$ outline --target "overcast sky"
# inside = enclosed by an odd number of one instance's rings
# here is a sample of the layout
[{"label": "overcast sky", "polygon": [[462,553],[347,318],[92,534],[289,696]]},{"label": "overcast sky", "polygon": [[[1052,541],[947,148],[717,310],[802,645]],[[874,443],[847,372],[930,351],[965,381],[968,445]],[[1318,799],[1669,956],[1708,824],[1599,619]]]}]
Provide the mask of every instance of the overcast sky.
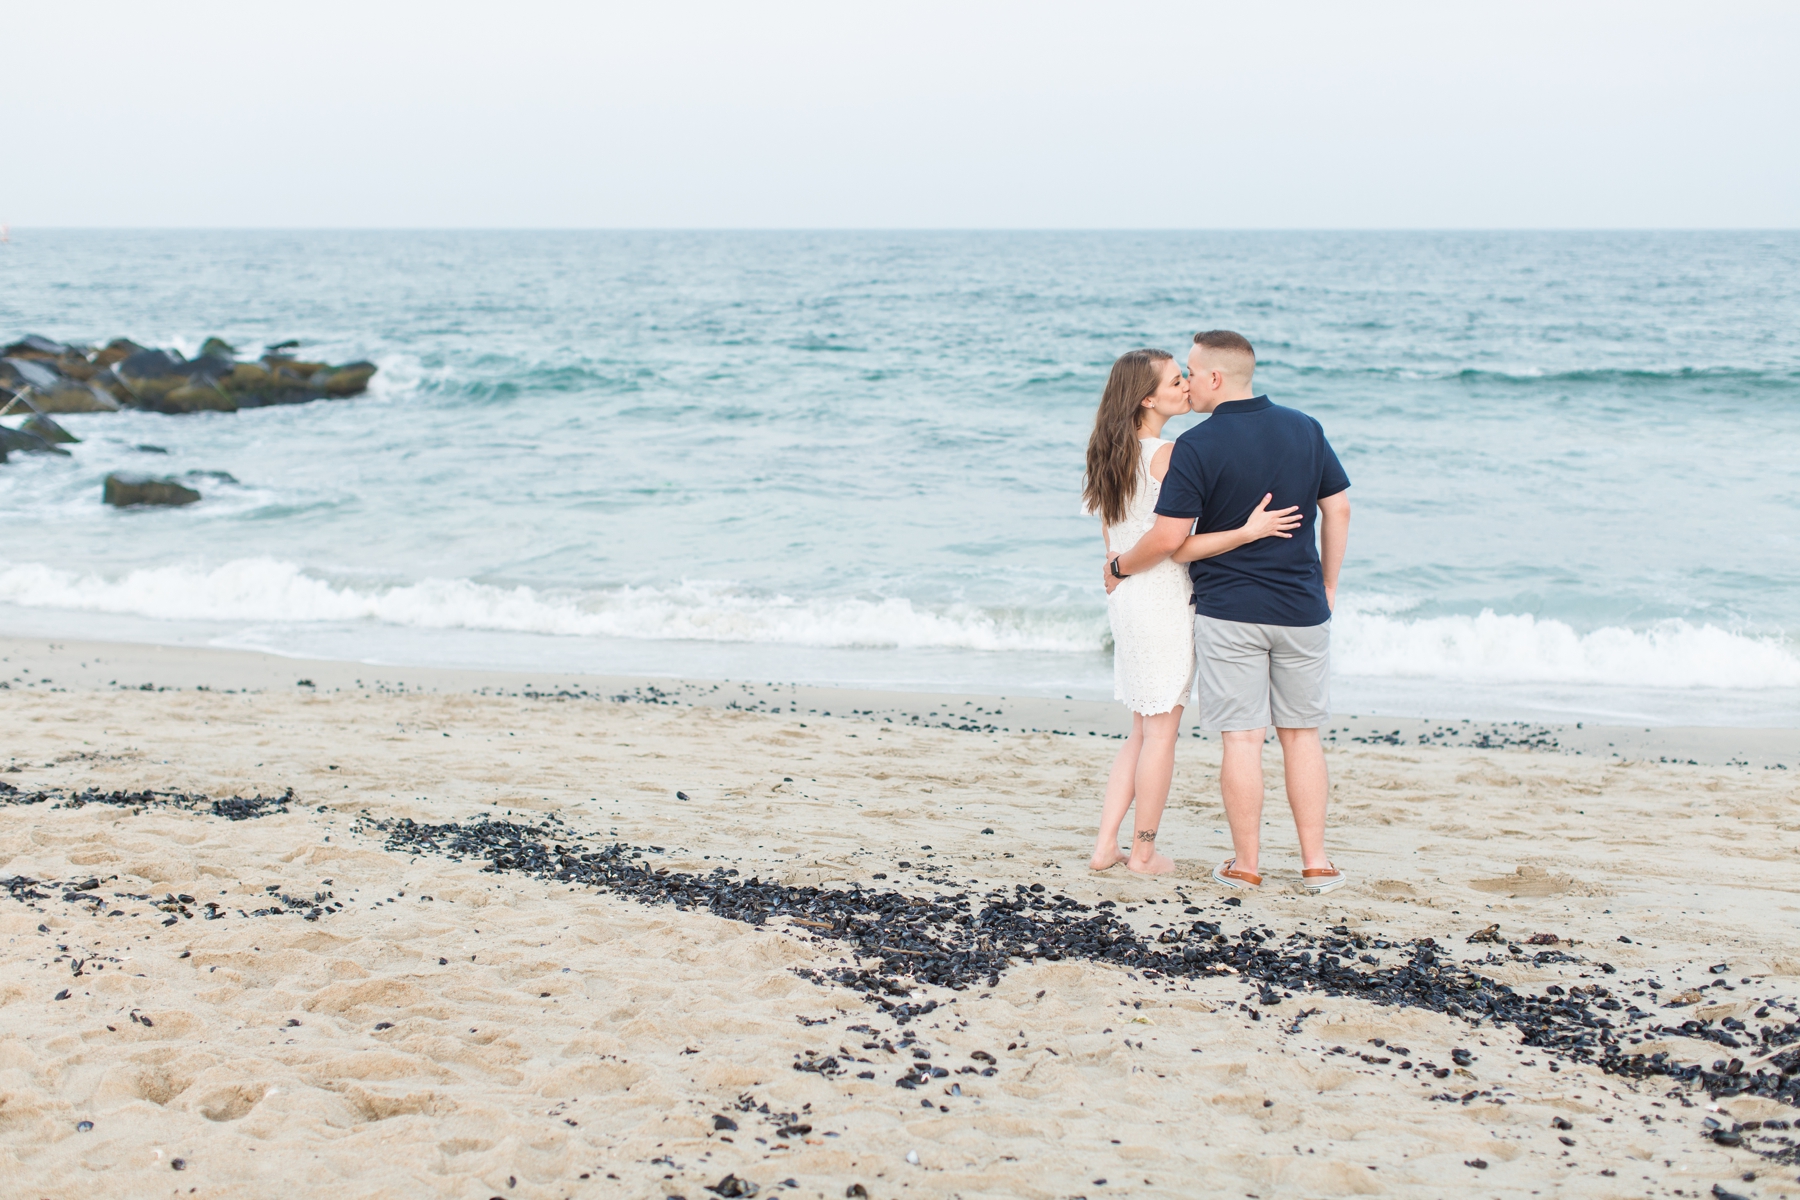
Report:
[{"label": "overcast sky", "polygon": [[377,227],[1618,228],[1628,227],[1800,227],[1800,4],[1778,0],[1624,0],[1229,3],[1147,0],[1073,3],[637,0],[631,3],[217,3],[13,2],[0,7],[6,66],[0,97],[0,221],[26,226]]}]

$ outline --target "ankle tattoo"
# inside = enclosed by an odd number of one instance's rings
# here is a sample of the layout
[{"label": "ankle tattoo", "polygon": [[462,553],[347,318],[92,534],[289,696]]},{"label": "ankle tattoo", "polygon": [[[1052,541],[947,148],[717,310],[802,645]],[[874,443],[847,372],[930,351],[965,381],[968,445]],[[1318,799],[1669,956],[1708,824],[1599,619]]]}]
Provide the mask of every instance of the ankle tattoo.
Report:
[{"label": "ankle tattoo", "polygon": [[1157,835],[1157,829],[1137,831],[1135,836],[1137,840],[1143,842],[1155,842]]}]

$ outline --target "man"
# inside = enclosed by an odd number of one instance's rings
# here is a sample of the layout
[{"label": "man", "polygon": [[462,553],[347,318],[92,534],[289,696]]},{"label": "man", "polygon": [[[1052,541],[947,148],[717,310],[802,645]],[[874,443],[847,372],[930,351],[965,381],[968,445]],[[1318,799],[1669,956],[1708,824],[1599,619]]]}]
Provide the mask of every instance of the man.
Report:
[{"label": "man", "polygon": [[1348,479],[1316,420],[1253,393],[1255,358],[1250,342],[1232,331],[1197,333],[1188,361],[1193,409],[1211,416],[1178,439],[1161,489],[1155,526],[1108,568],[1119,577],[1146,569],[1177,549],[1188,534],[1236,529],[1269,493],[1271,510],[1298,504],[1303,521],[1294,534],[1269,537],[1191,564],[1202,728],[1220,732],[1224,750],[1219,780],[1236,856],[1213,871],[1215,881],[1232,888],[1260,887],[1260,829],[1264,795],[1262,755],[1266,727],[1273,721],[1282,747],[1287,791],[1303,857],[1302,886],[1311,893],[1327,892],[1347,882],[1325,853],[1324,836],[1329,783],[1319,730],[1328,715],[1330,621],[1349,525]]}]

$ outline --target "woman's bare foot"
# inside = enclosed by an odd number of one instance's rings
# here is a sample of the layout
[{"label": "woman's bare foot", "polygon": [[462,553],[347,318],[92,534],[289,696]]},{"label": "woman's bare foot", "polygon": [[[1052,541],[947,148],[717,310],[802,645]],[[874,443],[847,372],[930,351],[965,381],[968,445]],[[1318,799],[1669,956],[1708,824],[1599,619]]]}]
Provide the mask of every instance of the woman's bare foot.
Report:
[{"label": "woman's bare foot", "polygon": [[1115,846],[1108,847],[1104,843],[1096,846],[1094,853],[1090,860],[1090,870],[1098,872],[1106,870],[1123,862],[1127,861],[1127,856]]},{"label": "woman's bare foot", "polygon": [[1126,861],[1127,869],[1136,873],[1156,875],[1172,872],[1176,866],[1175,861],[1168,856],[1159,852],[1152,852],[1147,858],[1141,861],[1135,857]]}]

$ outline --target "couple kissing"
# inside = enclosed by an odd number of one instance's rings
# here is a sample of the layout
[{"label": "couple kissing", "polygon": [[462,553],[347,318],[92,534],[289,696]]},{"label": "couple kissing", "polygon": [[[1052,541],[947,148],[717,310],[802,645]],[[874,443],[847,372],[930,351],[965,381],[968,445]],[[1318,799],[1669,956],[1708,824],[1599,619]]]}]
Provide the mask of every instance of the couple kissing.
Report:
[{"label": "couple kissing", "polygon": [[[1324,849],[1329,783],[1320,730],[1328,715],[1330,623],[1349,527],[1348,479],[1317,420],[1254,393],[1255,353],[1247,339],[1229,330],[1196,333],[1185,367],[1160,349],[1133,349],[1113,363],[1088,447],[1083,499],[1086,511],[1100,518],[1106,554],[1103,575],[1114,645],[1115,695],[1132,713],[1132,730],[1111,767],[1091,867],[1160,875],[1176,867],[1156,846],[1170,787],[1182,713],[1196,687],[1201,727],[1221,738],[1220,789],[1235,853],[1212,871],[1213,881],[1233,889],[1262,886],[1263,748],[1271,724],[1281,745],[1288,801],[1298,834],[1301,888],[1317,895],[1348,881]],[[1168,419],[1191,412],[1208,417],[1173,443],[1159,436]],[[1134,823],[1129,851],[1120,851],[1118,833],[1129,811]]]}]

